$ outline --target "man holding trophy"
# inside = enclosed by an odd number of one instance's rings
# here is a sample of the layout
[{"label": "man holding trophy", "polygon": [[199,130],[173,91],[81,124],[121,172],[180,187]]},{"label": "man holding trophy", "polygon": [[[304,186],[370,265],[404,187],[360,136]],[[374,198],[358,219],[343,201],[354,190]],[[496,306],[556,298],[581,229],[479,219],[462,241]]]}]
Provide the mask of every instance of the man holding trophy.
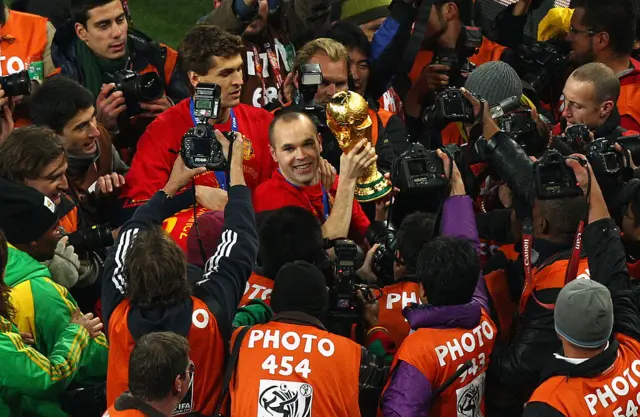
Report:
[{"label": "man holding trophy", "polygon": [[371,122],[366,101],[355,92],[344,91],[335,94],[327,106],[327,123],[343,151],[340,161],[340,174],[339,178],[329,164],[320,157],[322,150],[322,140],[312,120],[303,113],[292,112],[279,114],[272,122],[269,133],[271,154],[278,167],[270,179],[258,186],[254,193],[254,207],[256,212],[277,209],[286,206],[300,206],[312,212],[322,224],[324,238],[332,239],[348,237],[359,243],[363,242],[369,222],[358,202],[373,201],[388,195],[391,189],[387,182],[377,170],[376,164],[377,156],[371,142]]}]

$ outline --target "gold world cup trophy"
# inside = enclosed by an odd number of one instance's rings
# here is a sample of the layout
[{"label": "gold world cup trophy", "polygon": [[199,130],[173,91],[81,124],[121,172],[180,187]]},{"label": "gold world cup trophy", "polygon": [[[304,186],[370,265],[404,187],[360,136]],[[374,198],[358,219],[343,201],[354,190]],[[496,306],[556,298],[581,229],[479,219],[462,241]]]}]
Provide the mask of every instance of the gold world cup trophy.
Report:
[{"label": "gold world cup trophy", "polygon": [[[327,106],[327,124],[337,140],[340,147],[344,153],[349,153],[355,145],[363,139],[367,139],[372,146],[372,121],[369,115],[367,102],[363,97],[353,91],[343,91],[334,95]],[[391,188],[381,173],[377,169],[375,161],[356,182],[355,199],[359,202],[369,202],[382,198],[391,192]]]}]

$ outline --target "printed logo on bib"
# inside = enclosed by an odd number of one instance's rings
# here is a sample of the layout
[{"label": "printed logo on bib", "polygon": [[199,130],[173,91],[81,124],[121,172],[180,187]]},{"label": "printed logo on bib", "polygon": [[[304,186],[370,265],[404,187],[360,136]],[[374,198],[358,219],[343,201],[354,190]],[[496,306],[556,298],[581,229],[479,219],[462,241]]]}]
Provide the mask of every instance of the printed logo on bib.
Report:
[{"label": "printed logo on bib", "polygon": [[177,406],[172,415],[175,416],[189,414],[193,411],[193,387],[195,376],[195,371],[191,376],[191,380],[188,392],[183,399]]},{"label": "printed logo on bib", "polygon": [[485,373],[483,373],[466,385],[456,390],[457,406],[457,417],[482,417],[481,404],[482,397],[484,393]]},{"label": "printed logo on bib", "polygon": [[313,395],[313,388],[309,383],[275,380],[261,380],[259,386],[258,403],[258,417],[311,417],[311,411]]},{"label": "printed logo on bib", "polygon": [[4,76],[13,74],[24,70],[28,68],[28,64],[23,61],[20,57],[16,56],[9,57],[5,56],[0,56],[0,76]]},{"label": "printed logo on bib", "polygon": [[247,282],[244,293],[245,295],[251,290],[247,298],[250,300],[257,298],[264,300],[270,299],[273,289],[270,289],[264,286]]}]

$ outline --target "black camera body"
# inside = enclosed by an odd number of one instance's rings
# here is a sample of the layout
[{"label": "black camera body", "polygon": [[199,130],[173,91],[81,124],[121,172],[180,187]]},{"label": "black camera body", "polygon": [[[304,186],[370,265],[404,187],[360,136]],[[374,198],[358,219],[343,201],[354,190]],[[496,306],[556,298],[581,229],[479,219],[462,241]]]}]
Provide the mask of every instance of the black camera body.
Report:
[{"label": "black camera body", "polygon": [[312,119],[318,128],[326,127],[326,109],[315,102],[315,96],[318,90],[319,85],[322,83],[323,79],[321,68],[319,64],[303,64],[300,68],[300,73],[298,83],[298,95],[296,102],[295,110],[304,112]]},{"label": "black camera body", "polygon": [[114,241],[111,228],[107,225],[100,225],[89,228],[78,230],[64,235],[68,237],[68,244],[74,246],[76,253],[83,253],[90,252],[106,248],[113,245]]},{"label": "black camera body", "polygon": [[536,199],[545,200],[568,198],[582,196],[583,192],[579,186],[573,170],[566,165],[564,156],[556,150],[547,150],[533,166],[536,195]]},{"label": "black camera body", "polygon": [[[229,166],[224,156],[222,146],[216,138],[212,127],[208,120],[218,118],[220,113],[221,89],[217,84],[209,84],[201,83],[196,86],[196,92],[194,98],[194,117],[197,122],[196,126],[188,130],[182,138],[181,149],[180,153],[187,167],[192,169],[201,167],[205,167],[209,170],[216,171],[226,171]],[[235,137],[234,132],[224,132],[223,135],[232,143]]]},{"label": "black camera body", "polygon": [[436,94],[435,99],[435,104],[426,108],[423,114],[423,121],[426,126],[441,127],[453,122],[460,122],[468,124],[472,124],[475,120],[472,104],[466,98],[460,90],[452,87],[444,90]]},{"label": "black camera body", "polygon": [[631,157],[635,165],[638,166],[640,165],[640,135],[629,135],[631,136],[626,136],[616,139],[616,143],[620,144],[623,149],[631,153]]},{"label": "black camera body", "polygon": [[517,71],[523,82],[529,86],[537,95],[541,95],[555,85],[559,80],[563,80],[568,65],[568,61],[563,53],[552,42],[535,42],[530,45],[520,45],[518,52],[519,64]]},{"label": "black camera body", "polygon": [[380,286],[391,285],[394,281],[394,264],[396,260],[395,254],[396,248],[396,229],[392,224],[387,222],[376,221],[372,223],[367,231],[367,240],[370,246],[379,245],[374,253],[372,263],[372,269],[377,278]]},{"label": "black camera body", "polygon": [[358,247],[353,241],[341,239],[335,242],[334,249],[336,257],[335,266],[336,283],[329,289],[329,317],[334,321],[355,323],[361,319],[361,307],[357,298],[357,290],[366,289],[366,285],[362,284],[360,279],[356,273],[356,260],[358,253]]},{"label": "black camera body", "polygon": [[127,115],[132,116],[142,113],[142,109],[138,103],[145,102],[156,100],[162,97],[164,93],[164,86],[161,78],[157,73],[152,71],[142,74],[126,69],[117,72],[112,75],[113,81],[115,85],[114,91],[121,91],[125,99],[127,106]]},{"label": "black camera body", "polygon": [[587,158],[594,169],[594,173],[604,173],[610,175],[617,175],[624,167],[624,161],[623,156],[615,150],[613,141],[611,142],[605,138],[601,138],[593,141],[587,146],[586,153]]},{"label": "black camera body", "polygon": [[393,183],[403,192],[417,192],[429,190],[445,188],[448,184],[442,161],[433,150],[428,150],[421,144],[417,143],[411,145],[410,149],[401,154],[394,164]]},{"label": "black camera body", "polygon": [[0,77],[0,86],[4,92],[6,97],[13,97],[23,95],[31,95],[31,82],[29,76],[28,70],[23,70],[9,75]]}]

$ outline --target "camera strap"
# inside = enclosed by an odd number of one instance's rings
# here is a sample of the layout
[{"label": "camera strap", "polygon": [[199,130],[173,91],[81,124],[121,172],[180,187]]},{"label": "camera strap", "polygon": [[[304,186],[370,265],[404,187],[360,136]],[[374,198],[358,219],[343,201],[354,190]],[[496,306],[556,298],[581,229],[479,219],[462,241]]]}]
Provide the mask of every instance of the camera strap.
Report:
[{"label": "camera strap", "polygon": [[[533,234],[531,218],[527,217],[524,221],[523,225],[522,244],[522,252],[525,276],[525,286],[523,291],[523,295],[530,291],[531,296],[539,306],[552,311],[555,307],[555,303],[542,303],[536,296],[533,287],[533,273],[532,258]],[[580,221],[574,240],[570,256],[565,275],[565,285],[570,282],[576,279],[581,256],[582,240],[582,235],[584,227],[584,221]]]},{"label": "camera strap", "polygon": [[[218,183],[219,188],[226,191],[228,187],[227,178],[226,172],[220,171],[214,171],[214,174]],[[238,125],[236,116],[233,108],[230,108],[231,131],[238,132]],[[190,113],[195,126],[199,123],[195,115],[195,104],[193,99],[190,99]]]}]

